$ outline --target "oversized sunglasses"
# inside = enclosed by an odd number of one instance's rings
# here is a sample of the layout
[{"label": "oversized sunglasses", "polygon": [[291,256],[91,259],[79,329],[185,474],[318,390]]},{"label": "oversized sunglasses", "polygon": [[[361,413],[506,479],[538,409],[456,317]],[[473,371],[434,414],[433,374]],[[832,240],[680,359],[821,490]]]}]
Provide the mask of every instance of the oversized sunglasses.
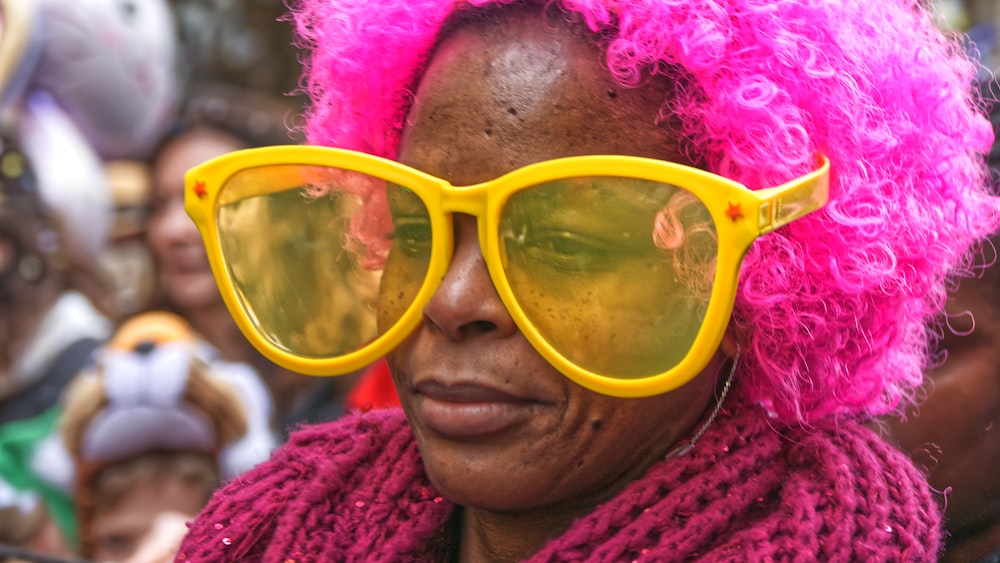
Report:
[{"label": "oversized sunglasses", "polygon": [[268,358],[286,368],[312,375],[335,375],[355,371],[391,352],[421,323],[425,308],[447,272],[454,248],[453,215],[476,216],[480,248],[493,283],[510,316],[537,352],[572,381],[600,393],[623,397],[654,396],[685,384],[705,367],[720,344],[733,307],[741,259],[754,239],[822,207],[828,199],[829,160],[818,155],[816,169],[783,185],[755,191],[729,179],[686,165],[640,157],[601,155],[562,158],[533,164],[480,184],[462,187],[399,163],[363,153],[318,146],[279,146],[244,150],[224,155],[191,169],[186,176],[186,207],[203,237],[212,269],[228,308],[247,338]]}]

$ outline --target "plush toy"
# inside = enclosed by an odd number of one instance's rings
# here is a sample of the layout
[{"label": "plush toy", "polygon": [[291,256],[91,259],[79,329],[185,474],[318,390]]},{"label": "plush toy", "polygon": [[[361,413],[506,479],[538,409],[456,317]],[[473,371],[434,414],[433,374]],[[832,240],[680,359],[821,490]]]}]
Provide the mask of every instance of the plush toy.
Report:
[{"label": "plush toy", "polygon": [[[21,53],[0,72],[4,86],[0,98],[4,107],[15,106],[36,92],[48,92],[59,108],[69,116],[102,159],[128,158],[149,153],[172,119],[178,92],[175,63],[175,29],[169,4],[163,0],[1,0],[0,5],[5,19],[4,34],[12,33],[11,46]],[[6,46],[6,36],[0,45]]]},{"label": "plush toy", "polygon": [[[185,321],[172,313],[154,312],[136,316],[121,326],[109,343],[98,351],[94,366],[78,376],[66,391],[60,436],[75,468],[70,485],[75,489],[83,555],[103,560],[116,554],[100,551],[109,526],[124,519],[142,525],[128,509],[129,496],[147,489],[162,490],[171,482],[188,483],[189,499],[185,506],[192,517],[222,480],[229,480],[266,458],[276,443],[268,423],[272,411],[270,395],[256,372],[247,365],[222,361],[214,350],[200,339]],[[175,509],[173,498],[160,499],[164,510]],[[109,521],[102,525],[95,524],[102,517]]]},{"label": "plush toy", "polygon": [[3,22],[0,38],[0,111],[6,120],[15,122],[26,151],[38,175],[42,196],[64,220],[77,252],[95,252],[103,248],[110,226],[111,199],[102,165],[103,160],[148,157],[174,117],[178,95],[175,62],[176,41],[172,16],[166,0],[0,0]]},{"label": "plush toy", "polygon": [[218,458],[220,476],[229,479],[265,459],[275,443],[269,428],[269,418],[272,412],[271,399],[257,372],[246,364],[223,361],[216,350],[194,333],[188,323],[175,314],[164,312],[149,312],[134,317],[121,326],[110,341],[97,352],[94,366],[79,375],[66,392],[62,433],[64,441],[74,459],[100,463],[118,461],[149,450],[190,450],[209,453]]}]

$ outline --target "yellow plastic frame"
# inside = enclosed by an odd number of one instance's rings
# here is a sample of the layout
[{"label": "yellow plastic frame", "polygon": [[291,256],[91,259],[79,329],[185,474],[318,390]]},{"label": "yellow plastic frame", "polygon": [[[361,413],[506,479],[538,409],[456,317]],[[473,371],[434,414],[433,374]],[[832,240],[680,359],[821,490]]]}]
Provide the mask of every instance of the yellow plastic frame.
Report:
[{"label": "yellow plastic frame", "polygon": [[[611,155],[569,157],[531,164],[479,185],[455,187],[446,181],[391,160],[363,153],[327,147],[296,145],[247,149],[223,155],[189,170],[185,177],[185,207],[201,233],[214,274],[227,307],[249,341],[269,359],[289,369],[311,375],[337,375],[357,370],[387,354],[405,339],[420,322],[423,309],[447,271],[453,252],[452,214],[461,213],[477,217],[480,246],[496,290],[525,337],[548,362],[573,381],[596,392],[621,397],[651,396],[669,391],[686,383],[705,367],[720,344],[733,307],[740,264],[747,249],[757,237],[822,207],[828,199],[830,162],[819,154],[815,170],[780,186],[754,191],[739,183],[694,167],[647,158]],[[638,379],[612,378],[578,367],[548,344],[521,309],[503,273],[498,231],[501,209],[512,194],[527,186],[578,176],[612,176],[651,180],[683,187],[701,199],[714,220],[719,240],[716,275],[704,322],[684,360],[666,372]],[[235,173],[254,168],[277,165],[296,165],[334,167],[375,176],[412,190],[428,208],[432,232],[432,250],[427,275],[411,306],[392,327],[367,346],[349,354],[332,358],[298,356],[274,345],[256,329],[239,301],[223,259],[216,218],[222,188]],[[273,183],[253,186],[252,192],[225,194],[227,203],[292,188],[299,184],[291,179],[285,184],[275,177]]]}]

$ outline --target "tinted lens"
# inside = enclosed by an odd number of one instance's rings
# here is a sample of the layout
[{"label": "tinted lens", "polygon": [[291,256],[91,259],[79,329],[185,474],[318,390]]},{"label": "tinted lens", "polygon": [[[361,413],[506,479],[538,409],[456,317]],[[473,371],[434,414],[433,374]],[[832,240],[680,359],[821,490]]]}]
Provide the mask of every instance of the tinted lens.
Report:
[{"label": "tinted lens", "polygon": [[[390,328],[408,306],[424,278],[427,262],[420,251],[412,251],[418,229],[414,226],[405,237],[394,233],[386,205],[386,181],[360,173],[318,166],[279,165],[249,169],[236,174],[222,187],[217,222],[223,255],[239,301],[260,333],[281,349],[306,357],[325,358],[340,356],[362,348]],[[416,197],[408,201],[408,217],[427,213]],[[393,274],[392,292],[380,290],[382,277],[391,265]],[[412,292],[400,280],[416,280]],[[409,253],[401,262],[396,255]]]},{"label": "tinted lens", "polygon": [[674,186],[649,181],[610,177],[582,177],[544,184],[515,193],[502,210],[500,236],[506,274],[518,303],[546,341],[569,360],[583,368],[609,377],[636,378],[662,373],[677,365],[686,355],[702,325],[715,276],[718,237],[710,213],[692,193]]}]

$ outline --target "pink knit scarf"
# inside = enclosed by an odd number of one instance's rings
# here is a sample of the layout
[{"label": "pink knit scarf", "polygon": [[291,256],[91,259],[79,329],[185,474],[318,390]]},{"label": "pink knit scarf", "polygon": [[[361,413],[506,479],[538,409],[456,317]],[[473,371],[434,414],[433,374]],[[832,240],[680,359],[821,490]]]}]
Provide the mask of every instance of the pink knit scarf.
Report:
[{"label": "pink knit scarf", "polygon": [[[528,560],[533,562],[568,561],[934,561],[939,547],[940,513],[924,479],[905,458],[863,426],[849,422],[824,427],[773,429],[760,410],[731,396],[733,409],[724,409],[693,450],[682,457],[660,462],[616,496],[577,521]],[[353,415],[336,422],[300,429],[272,459],[232,482],[217,493],[193,525],[179,552],[177,561],[262,561],[283,563],[321,561],[432,561],[440,550],[454,506],[438,495],[427,479],[413,436],[400,410]]]}]

